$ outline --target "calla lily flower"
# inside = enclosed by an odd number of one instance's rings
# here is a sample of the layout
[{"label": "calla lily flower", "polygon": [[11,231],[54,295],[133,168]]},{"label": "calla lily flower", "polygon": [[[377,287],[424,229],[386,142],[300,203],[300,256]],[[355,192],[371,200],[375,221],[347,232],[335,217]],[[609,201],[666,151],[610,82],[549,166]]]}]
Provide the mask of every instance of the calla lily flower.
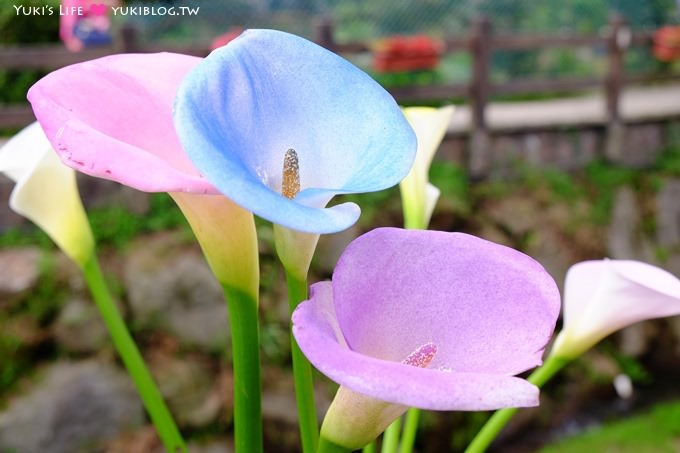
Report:
[{"label": "calla lily flower", "polygon": [[505,407],[538,405],[538,388],[514,375],[541,364],[543,350],[552,334],[559,311],[560,297],[554,281],[539,263],[517,251],[467,234],[387,228],[379,228],[360,237],[350,244],[339,260],[331,281],[312,285],[310,298],[299,306],[293,314],[293,333],[301,349],[315,367],[341,386],[322,426],[322,437],[346,448],[359,448],[373,439],[409,406],[435,410],[487,410]]},{"label": "calla lily flower", "polygon": [[180,81],[201,59],[184,55],[162,53],[158,54],[125,54],[106,57],[60,69],[39,80],[29,91],[28,96],[35,114],[63,162],[84,173],[116,181],[143,191],[169,193],[187,218],[209,264],[227,295],[232,335],[232,349],[234,369],[235,440],[238,450],[261,452],[261,425],[259,353],[259,331],[257,313],[259,281],[258,250],[253,214],[222,195],[196,169],[184,152],[175,132],[172,119],[172,106]]},{"label": "calla lily flower", "polygon": [[400,182],[400,186],[405,224],[405,228],[416,229],[426,229],[430,221],[435,206],[440,194],[439,189],[428,182],[428,174],[433,159],[446,132],[454,111],[454,106],[448,106],[437,109],[426,107],[409,107],[403,109],[405,115],[416,134],[418,142],[417,152],[415,161],[407,176]]},{"label": "calla lily flower", "polygon": [[564,295],[564,323],[562,331],[557,337],[550,355],[571,359],[576,358],[609,334],[640,321],[680,314],[680,280],[665,270],[642,262],[629,260],[600,260],[581,262],[571,267],[566,275]]},{"label": "calla lily flower", "polygon": [[72,259],[82,267],[94,251],[94,241],[78,190],[74,171],[61,163],[54,153],[50,144],[39,123],[33,123],[11,138],[0,150],[0,171],[16,182],[10,197],[10,207],[16,212],[32,221],[48,234],[57,245]]},{"label": "calla lily flower", "polygon": [[259,272],[257,268],[256,239],[252,215],[221,195],[204,196],[219,193],[213,185],[202,176],[186,155],[175,132],[172,117],[172,105],[181,79],[200,62],[201,58],[171,53],[153,54],[125,54],[110,56],[62,68],[47,75],[29,90],[28,98],[38,119],[57,153],[64,163],[83,173],[115,181],[142,191],[153,192],[168,192],[181,208],[191,225],[213,270],[223,284],[242,289],[249,294],[257,294]]},{"label": "calla lily flower", "polygon": [[142,191],[153,192],[217,193],[213,185],[202,177],[182,149],[172,124],[172,104],[181,79],[200,62],[200,58],[177,54],[161,53],[157,54],[127,54],[115,55],[65,67],[49,74],[32,86],[28,93],[35,115],[64,163],[83,173],[121,183]]},{"label": "calla lily flower", "polygon": [[225,195],[243,207],[272,222],[294,230],[310,233],[332,233],[348,228],[357,220],[360,210],[354,203],[346,203],[324,208],[335,194],[377,191],[395,185],[407,174],[415,156],[416,138],[404,116],[391,96],[366,74],[339,56],[300,37],[274,30],[249,30],[225,46],[214,51],[190,72],[180,85],[175,106],[175,126],[184,148],[196,167]]}]

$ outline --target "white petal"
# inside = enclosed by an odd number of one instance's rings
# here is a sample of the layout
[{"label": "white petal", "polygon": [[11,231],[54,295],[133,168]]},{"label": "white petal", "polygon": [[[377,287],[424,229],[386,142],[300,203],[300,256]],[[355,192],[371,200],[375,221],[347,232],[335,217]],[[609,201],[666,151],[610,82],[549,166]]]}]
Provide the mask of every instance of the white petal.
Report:
[{"label": "white petal", "polygon": [[584,261],[572,267],[567,274],[565,285],[564,310],[564,328],[557,340],[552,354],[575,357],[591,347],[606,336],[622,328],[643,320],[676,315],[680,313],[680,280],[663,269],[642,262],[626,260]]},{"label": "white petal", "polygon": [[433,212],[437,202],[440,195],[440,191],[437,187],[433,185],[428,182],[425,189],[425,224],[429,225]]},{"label": "white petal", "polygon": [[36,121],[22,130],[8,141],[0,150],[0,171],[17,183],[23,176],[31,173],[35,167],[46,153],[51,153],[51,145],[39,124]]},{"label": "white petal", "polygon": [[446,132],[454,110],[453,105],[437,109],[426,107],[411,107],[403,109],[405,115],[416,134],[418,142],[418,147],[415,161],[409,173],[400,184],[405,218],[407,227],[426,228],[431,217],[434,206],[439,195],[439,191],[433,186],[428,185],[428,175],[430,166],[434,156]]},{"label": "white petal", "polygon": [[94,242],[78,191],[74,171],[61,163],[54,152],[38,123],[33,123],[13,137],[0,151],[0,169],[17,183],[10,197],[10,207],[19,214],[31,220],[48,234],[62,250],[78,263],[82,265],[92,252]]}]

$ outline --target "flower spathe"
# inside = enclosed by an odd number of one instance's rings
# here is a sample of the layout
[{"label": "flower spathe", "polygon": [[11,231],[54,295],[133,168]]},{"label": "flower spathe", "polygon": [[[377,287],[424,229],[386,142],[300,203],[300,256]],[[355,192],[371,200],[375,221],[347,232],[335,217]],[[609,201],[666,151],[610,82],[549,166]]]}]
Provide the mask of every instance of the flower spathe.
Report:
[{"label": "flower spathe", "polygon": [[608,335],[627,326],[643,320],[676,315],[680,314],[680,280],[665,270],[646,263],[630,260],[595,260],[578,263],[572,266],[567,273],[564,294],[564,325],[551,351],[551,355],[572,359],[580,355]]},{"label": "flower spathe", "polygon": [[[349,448],[358,448],[370,441],[409,406],[438,410],[484,410],[517,406],[532,406],[538,404],[538,389],[515,375],[540,364],[543,350],[552,333],[559,310],[560,300],[556,284],[539,263],[519,252],[467,234],[381,228],[361,236],[349,245],[339,260],[331,281],[312,285],[310,299],[302,303],[293,314],[293,333],[303,352],[320,371],[341,385],[341,390],[331,406],[321,433],[333,442]],[[353,420],[370,421],[370,426],[355,426]],[[368,410],[373,412],[370,416],[356,415]]]},{"label": "flower spathe", "polygon": [[171,53],[152,54],[119,54],[69,66],[48,74],[29,90],[28,98],[38,119],[59,156],[65,164],[86,174],[112,180],[146,192],[168,192],[180,207],[190,223],[213,270],[222,283],[245,291],[250,294],[257,294],[258,281],[256,237],[252,215],[221,195],[210,182],[204,178],[187,157],[174,130],[172,108],[179,83],[189,70],[200,62],[201,58]]},{"label": "flower spathe", "polygon": [[35,115],[62,161],[77,170],[90,175],[119,182],[142,191],[157,192],[217,193],[212,184],[203,178],[187,157],[179,142],[172,123],[172,106],[179,83],[189,70],[200,62],[201,58],[171,53],[152,54],[124,54],[109,56],[65,67],[49,74],[32,86],[28,93]]},{"label": "flower spathe", "polygon": [[[188,74],[179,89],[175,109],[175,125],[182,144],[197,168],[225,195],[243,207],[268,220],[291,229],[311,233],[331,233],[346,229],[357,220],[360,210],[354,203],[346,203],[324,208],[335,194],[376,191],[395,185],[407,174],[415,156],[416,138],[394,99],[369,76],[339,56],[300,37],[273,30],[249,30],[225,46],[214,51]],[[284,158],[290,148],[296,152],[300,193],[284,196],[282,187]]]},{"label": "flower spathe", "polygon": [[420,107],[409,107],[403,109],[405,115],[416,134],[418,142],[417,154],[413,165],[407,176],[400,183],[401,195],[406,228],[419,229],[425,229],[429,222],[440,193],[439,189],[428,182],[428,173],[433,159],[446,132],[454,111],[453,105],[440,108]]},{"label": "flower spathe", "polygon": [[0,150],[0,172],[4,173],[16,183],[9,200],[12,210],[29,219],[45,231],[64,252],[81,267],[93,253],[94,241],[78,190],[74,171],[61,163],[53,151],[50,144],[39,123],[33,123],[25,128],[7,142]]}]

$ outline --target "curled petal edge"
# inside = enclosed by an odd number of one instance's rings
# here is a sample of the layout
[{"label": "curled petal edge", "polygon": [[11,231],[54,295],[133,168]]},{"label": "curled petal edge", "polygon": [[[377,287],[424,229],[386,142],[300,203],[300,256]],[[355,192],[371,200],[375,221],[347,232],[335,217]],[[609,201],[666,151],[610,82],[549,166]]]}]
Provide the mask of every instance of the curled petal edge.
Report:
[{"label": "curled petal edge", "polygon": [[[299,305],[293,315],[293,333],[301,349],[316,368],[334,381],[354,391],[386,402],[432,410],[459,410],[466,411],[489,410],[507,407],[528,407],[538,405],[538,388],[525,380],[512,376],[482,373],[465,373],[421,368],[366,356],[350,350],[346,345],[334,315],[331,301],[328,297],[315,300],[308,300]],[[331,285],[328,281],[312,286],[318,291],[320,285]]]}]

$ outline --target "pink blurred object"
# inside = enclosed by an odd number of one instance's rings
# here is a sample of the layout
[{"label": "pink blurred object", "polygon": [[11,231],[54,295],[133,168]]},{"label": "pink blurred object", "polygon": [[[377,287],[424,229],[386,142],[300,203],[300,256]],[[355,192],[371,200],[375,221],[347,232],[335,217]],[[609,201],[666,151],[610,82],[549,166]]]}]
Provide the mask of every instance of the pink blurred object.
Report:
[{"label": "pink blurred object", "polygon": [[216,37],[212,42],[210,47],[211,51],[223,46],[235,39],[244,31],[244,27],[233,27],[226,32]]},{"label": "pink blurred object", "polygon": [[113,41],[110,28],[110,7],[118,4],[118,0],[61,0],[59,12],[60,16],[60,37],[69,51],[76,52],[88,47],[108,45]]}]

